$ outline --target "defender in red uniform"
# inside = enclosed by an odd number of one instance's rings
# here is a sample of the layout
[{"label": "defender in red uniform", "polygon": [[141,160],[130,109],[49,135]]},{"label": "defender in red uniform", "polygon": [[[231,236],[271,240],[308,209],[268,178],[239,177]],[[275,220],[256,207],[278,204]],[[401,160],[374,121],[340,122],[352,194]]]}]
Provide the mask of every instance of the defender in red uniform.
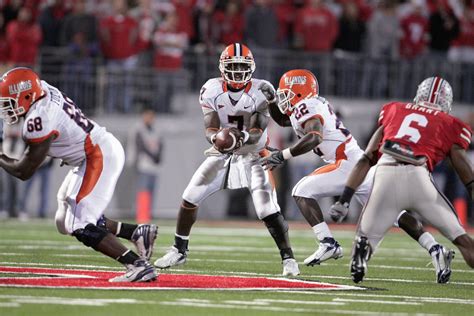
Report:
[{"label": "defender in red uniform", "polygon": [[[438,76],[425,79],[419,86],[413,103],[402,103],[398,102],[386,104],[381,111],[379,121],[380,126],[372,137],[364,155],[355,166],[347,182],[346,187],[339,201],[332,208],[347,207],[355,189],[362,183],[369,169],[376,161],[380,150],[382,154],[377,163],[372,192],[360,218],[351,264],[351,274],[355,283],[361,282],[367,269],[367,262],[402,209],[407,209],[417,212],[457,246],[469,267],[474,268],[474,240],[467,234],[459,222],[454,209],[444,195],[436,188],[430,173],[436,164],[448,156],[456,171],[470,193],[474,198],[474,174],[466,154],[466,150],[471,140],[471,129],[460,120],[450,115],[452,100],[452,90],[448,82]],[[438,283],[447,283],[451,273],[450,265],[454,252],[439,247],[431,251],[436,267]]]}]

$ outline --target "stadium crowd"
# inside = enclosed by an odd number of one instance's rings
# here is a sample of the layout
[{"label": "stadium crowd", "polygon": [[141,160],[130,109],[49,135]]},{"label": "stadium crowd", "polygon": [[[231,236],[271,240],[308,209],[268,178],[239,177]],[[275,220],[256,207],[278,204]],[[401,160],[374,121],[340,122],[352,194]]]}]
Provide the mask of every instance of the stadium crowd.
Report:
[{"label": "stadium crowd", "polygon": [[153,64],[156,69],[176,69],[181,67],[183,52],[190,47],[198,51],[214,52],[233,42],[244,42],[253,48],[291,49],[315,52],[328,52],[336,50],[351,52],[364,52],[373,57],[385,56],[412,59],[425,54],[457,61],[474,62],[474,1],[469,0],[269,0],[97,0],[0,0],[0,62],[16,65],[34,65],[40,46],[68,46],[80,56],[93,56],[100,54],[114,66],[131,67],[140,62],[144,65]]}]

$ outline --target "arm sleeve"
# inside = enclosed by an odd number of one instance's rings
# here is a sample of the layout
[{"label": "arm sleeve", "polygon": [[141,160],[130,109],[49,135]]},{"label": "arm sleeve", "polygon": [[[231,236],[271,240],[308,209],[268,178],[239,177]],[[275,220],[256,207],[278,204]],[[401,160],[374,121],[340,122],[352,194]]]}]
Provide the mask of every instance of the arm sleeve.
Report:
[{"label": "arm sleeve", "polygon": [[459,120],[456,119],[455,123],[455,127],[452,137],[453,135],[453,143],[458,145],[464,149],[466,150],[469,146],[471,142],[472,135],[472,131],[470,127],[464,123]]},{"label": "arm sleeve", "polygon": [[207,81],[203,86],[200,91],[199,99],[199,103],[203,112],[203,114],[207,114],[208,113],[216,110],[213,98],[214,93],[213,92],[214,89],[210,81]]}]

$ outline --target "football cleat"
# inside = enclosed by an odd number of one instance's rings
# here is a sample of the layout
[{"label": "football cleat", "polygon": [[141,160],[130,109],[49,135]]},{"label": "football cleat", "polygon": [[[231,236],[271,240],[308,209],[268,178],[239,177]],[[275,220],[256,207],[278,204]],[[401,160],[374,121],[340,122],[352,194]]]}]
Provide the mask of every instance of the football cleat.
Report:
[{"label": "football cleat", "polygon": [[330,237],[326,237],[321,241],[318,249],[310,256],[304,260],[304,264],[308,266],[313,266],[321,263],[327,260],[332,258],[337,259],[342,257],[343,255],[342,249],[337,241]]},{"label": "football cleat", "polygon": [[291,258],[283,260],[282,265],[283,263],[283,270],[282,275],[285,276],[296,276],[300,274],[300,270],[299,269],[298,264],[294,258]]},{"label": "football cleat", "polygon": [[147,260],[143,259],[137,259],[133,265],[128,265],[126,273],[122,275],[109,279],[109,282],[148,282],[156,280],[158,276],[156,270]]},{"label": "football cleat", "polygon": [[184,264],[186,261],[187,256],[186,253],[180,253],[177,248],[173,246],[168,251],[163,257],[157,259],[154,264],[157,268],[164,269]]},{"label": "football cleat", "polygon": [[134,231],[131,237],[131,241],[135,244],[139,255],[142,259],[150,260],[151,256],[152,256],[154,243],[158,233],[158,229],[156,225],[150,224],[152,225],[146,224],[140,224]]},{"label": "football cleat", "polygon": [[430,248],[429,252],[432,257],[432,261],[434,266],[436,270],[436,277],[437,283],[445,283],[449,282],[451,274],[451,267],[450,269],[451,262],[454,257],[455,253],[453,250],[449,250],[438,244]]},{"label": "football cleat", "polygon": [[350,267],[351,273],[352,278],[355,283],[358,283],[362,281],[364,276],[367,271],[367,261],[369,260],[371,253],[371,248],[369,243],[366,237],[359,237],[355,246],[354,255],[353,255]]}]

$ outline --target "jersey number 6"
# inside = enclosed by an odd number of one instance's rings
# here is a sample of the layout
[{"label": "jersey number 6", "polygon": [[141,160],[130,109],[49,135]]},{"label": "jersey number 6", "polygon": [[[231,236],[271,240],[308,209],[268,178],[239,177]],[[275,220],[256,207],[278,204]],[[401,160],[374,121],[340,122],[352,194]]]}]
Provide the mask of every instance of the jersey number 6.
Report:
[{"label": "jersey number 6", "polygon": [[420,140],[421,136],[418,128],[410,126],[414,122],[420,127],[426,127],[428,123],[428,119],[424,116],[416,113],[413,113],[406,116],[403,121],[399,129],[395,138],[403,138],[407,135],[410,142],[416,143]]}]

